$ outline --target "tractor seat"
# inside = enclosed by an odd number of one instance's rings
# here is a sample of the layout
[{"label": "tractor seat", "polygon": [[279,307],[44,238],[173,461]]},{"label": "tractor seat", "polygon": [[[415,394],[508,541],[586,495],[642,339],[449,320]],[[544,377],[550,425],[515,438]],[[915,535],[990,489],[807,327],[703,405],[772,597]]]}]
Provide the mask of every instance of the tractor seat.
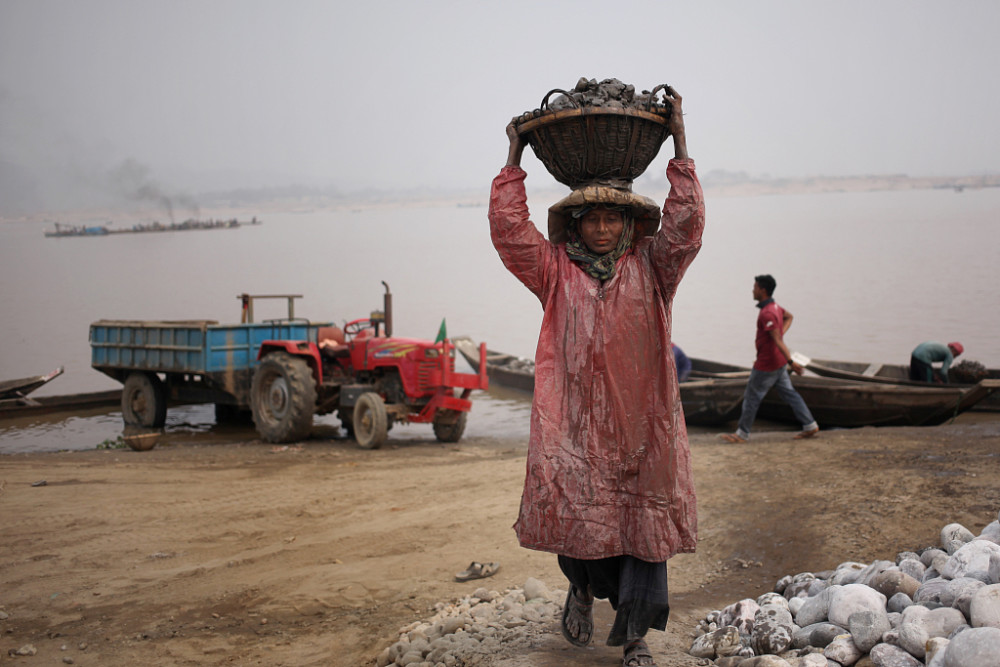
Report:
[{"label": "tractor seat", "polygon": [[319,327],[317,331],[317,341],[321,346],[324,342],[328,342],[333,345],[344,345],[346,341],[344,333],[342,329],[335,326],[329,327]]},{"label": "tractor seat", "polygon": [[317,334],[318,346],[322,355],[329,358],[345,357],[350,355],[349,348],[345,341],[345,337],[343,331],[338,327],[319,327]]}]

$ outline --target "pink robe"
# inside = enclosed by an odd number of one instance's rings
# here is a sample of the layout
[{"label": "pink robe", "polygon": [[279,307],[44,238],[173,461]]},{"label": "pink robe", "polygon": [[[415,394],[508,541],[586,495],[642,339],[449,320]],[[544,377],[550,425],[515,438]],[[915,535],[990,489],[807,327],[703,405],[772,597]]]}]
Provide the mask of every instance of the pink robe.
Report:
[{"label": "pink robe", "polygon": [[697,538],[697,515],[690,454],[671,345],[671,303],[682,276],[700,248],[704,221],[704,199],[692,160],[670,160],[667,173],[672,189],[664,206],[660,229],[651,237],[641,237],[617,263],[615,275],[603,285],[568,258],[563,245],[550,244],[529,219],[524,186],[525,172],[518,167],[505,167],[493,182],[489,215],[493,243],[507,268],[540,299],[544,312],[536,353],[535,383],[525,484],[515,530],[522,547],[590,560],[627,554],[649,562],[662,562],[678,552],[694,552]]}]

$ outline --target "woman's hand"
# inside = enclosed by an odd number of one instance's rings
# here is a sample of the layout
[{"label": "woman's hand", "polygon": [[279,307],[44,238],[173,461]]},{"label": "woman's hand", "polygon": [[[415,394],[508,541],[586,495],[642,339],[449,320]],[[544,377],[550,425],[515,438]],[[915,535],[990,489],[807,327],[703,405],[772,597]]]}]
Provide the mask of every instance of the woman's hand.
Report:
[{"label": "woman's hand", "polygon": [[666,99],[671,103],[671,114],[668,120],[668,129],[673,137],[675,150],[675,159],[687,159],[686,137],[682,107],[682,98],[672,86],[666,86],[664,90]]},{"label": "woman's hand", "polygon": [[507,166],[520,166],[520,162],[524,147],[524,142],[519,135],[513,120],[506,126],[506,133],[509,140],[509,149],[507,162]]}]

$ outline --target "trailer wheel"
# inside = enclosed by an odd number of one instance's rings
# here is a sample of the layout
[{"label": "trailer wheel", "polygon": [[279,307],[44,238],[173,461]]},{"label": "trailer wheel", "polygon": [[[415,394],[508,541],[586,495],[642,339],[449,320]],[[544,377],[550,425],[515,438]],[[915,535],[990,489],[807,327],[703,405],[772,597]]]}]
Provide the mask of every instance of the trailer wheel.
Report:
[{"label": "trailer wheel", "polygon": [[267,442],[276,443],[296,442],[307,437],[311,431],[316,399],[316,388],[312,372],[305,360],[283,352],[267,354],[254,373],[251,389],[251,404],[254,423],[261,438]]},{"label": "trailer wheel", "polygon": [[456,417],[454,417],[454,411],[448,410],[440,410],[435,417],[433,424],[433,430],[438,442],[456,443],[460,441],[464,433],[467,421],[468,412],[458,412]]},{"label": "trailer wheel", "polygon": [[359,396],[354,407],[354,412],[352,421],[355,440],[363,449],[378,449],[387,440],[388,426],[388,417],[384,402],[378,394],[373,392],[366,392]]},{"label": "trailer wheel", "polygon": [[154,373],[132,372],[126,377],[121,397],[121,401],[123,420],[126,426],[136,426],[158,428],[163,426],[165,422],[167,409],[166,393],[162,381]]}]

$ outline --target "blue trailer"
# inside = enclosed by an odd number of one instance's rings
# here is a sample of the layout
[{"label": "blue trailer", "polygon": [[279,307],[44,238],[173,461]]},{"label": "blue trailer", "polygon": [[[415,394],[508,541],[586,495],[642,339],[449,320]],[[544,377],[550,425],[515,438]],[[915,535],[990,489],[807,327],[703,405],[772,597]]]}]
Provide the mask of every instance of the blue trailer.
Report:
[{"label": "blue trailer", "polygon": [[126,425],[160,427],[164,423],[168,404],[215,403],[218,418],[226,418],[250,411],[253,372],[259,364],[258,355],[262,342],[284,340],[317,343],[320,328],[333,326],[329,323],[314,323],[298,320],[283,320],[259,323],[221,324],[207,320],[185,321],[154,321],[100,320],[89,325],[93,368],[123,383],[122,403],[123,417]]}]

